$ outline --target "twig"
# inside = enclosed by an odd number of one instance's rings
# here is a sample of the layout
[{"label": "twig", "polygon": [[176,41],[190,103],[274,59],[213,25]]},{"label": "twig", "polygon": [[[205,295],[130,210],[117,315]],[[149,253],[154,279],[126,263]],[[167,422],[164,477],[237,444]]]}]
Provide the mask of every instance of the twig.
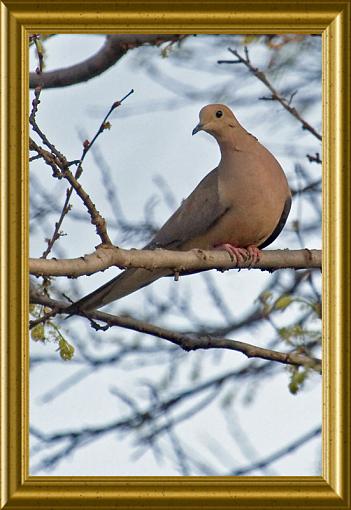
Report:
[{"label": "twig", "polygon": [[[74,176],[75,180],[79,178],[82,172],[82,164],[86,155],[93,145],[100,134],[108,127],[106,123],[109,116],[117,107],[121,105],[124,100],[135,91],[133,89],[119,101],[114,102],[100,126],[92,141],[92,142],[85,141],[83,145],[83,152],[79,161],[70,162],[78,165]],[[59,221],[55,223],[55,229],[51,238],[48,242],[48,246],[41,258],[46,258],[50,252],[54,243],[60,236],[59,230],[62,224],[64,217],[69,211],[71,207],[69,203],[73,190],[76,189],[74,185],[72,185],[66,192],[66,197],[60,216]],[[92,224],[96,225],[97,232],[100,233],[100,238],[104,244],[112,244],[107,233],[105,220],[98,213],[94,209],[88,207],[92,220]]]},{"label": "twig", "polygon": [[42,157],[41,155],[37,155],[29,158],[29,162],[31,162],[38,159],[41,159]]},{"label": "twig", "polygon": [[[103,243],[108,245],[112,244],[107,232],[105,219],[102,217],[92,201],[81,185],[69,169],[67,165],[57,158],[52,154],[36,144],[31,138],[30,141],[30,149],[35,151],[42,156],[46,163],[53,168],[54,177],[65,178],[71,184],[71,188],[67,190],[65,203],[60,216],[60,220],[55,225],[55,230],[51,239],[48,243],[48,248],[52,247],[53,243],[59,236],[59,228],[61,227],[62,221],[69,208],[69,199],[74,189],[79,197],[81,198],[91,217],[91,223],[95,225],[97,233],[100,237]],[[42,256],[43,257],[48,254],[48,249]]]},{"label": "twig", "polygon": [[[30,42],[34,42],[36,48],[38,59],[38,64],[39,64],[35,71],[36,75],[41,75],[43,71],[43,65],[44,57],[41,43],[39,43],[40,38],[40,34],[32,34],[29,38]],[[36,84],[38,85],[42,86],[42,77],[40,77],[40,82]]]},{"label": "twig", "polygon": [[[29,119],[31,125],[34,131],[38,134],[45,145],[50,148],[51,152],[56,155],[58,161],[64,164],[65,161],[62,154],[56,150],[56,149],[49,141],[39,128],[35,119],[39,104],[40,104],[40,96],[42,89],[42,78],[35,89],[31,113]],[[50,252],[55,241],[61,236],[59,231],[64,217],[69,210],[68,204],[70,195],[67,190],[66,200],[60,216],[59,221],[55,223],[55,227],[54,232],[51,238],[47,240],[47,249],[42,253],[42,258],[46,258]],[[43,68],[43,53],[38,41],[40,36],[34,34],[29,38],[35,44],[39,61],[39,66],[36,70],[36,74],[41,76]],[[62,172],[60,172],[58,162],[54,161],[51,156],[47,162],[53,170],[53,176],[61,178],[62,176]],[[36,144],[30,139],[30,150],[36,150]],[[43,157],[39,152],[37,155],[29,159],[29,161]],[[70,191],[72,192],[72,187]]]},{"label": "twig", "polygon": [[318,164],[322,164],[322,159],[321,161],[320,155],[317,151],[314,155],[307,154],[306,157],[308,158],[309,162],[314,162]]},{"label": "twig", "polygon": [[293,442],[262,459],[253,463],[251,463],[247,466],[240,468],[236,468],[228,475],[233,476],[241,476],[245,475],[250,472],[263,468],[271,464],[275,461],[292,452],[307,442],[313,439],[321,434],[321,426],[317,426],[316,428],[308,432]]},{"label": "twig", "polygon": [[64,218],[67,213],[71,210],[71,206],[69,203],[73,188],[72,186],[66,190],[66,198],[60,214],[59,221],[55,222],[55,226],[54,231],[50,239],[47,239],[47,247],[41,256],[42,259],[46,259],[50,252],[53,246],[57,239],[63,235],[60,231],[61,226]]},{"label": "twig", "polygon": [[[40,153],[37,146],[34,141],[30,139],[30,150],[38,152],[37,156],[30,158],[31,161],[40,157],[43,157],[46,162],[53,170],[53,176],[59,178],[63,178],[63,168],[65,168],[67,164],[66,158],[56,149],[54,145],[50,143],[46,136],[40,129],[36,121],[36,115],[40,101],[40,96],[42,89],[42,79],[36,87],[34,93],[34,98],[32,104],[32,109],[30,114],[29,121],[32,127],[33,131],[37,133],[44,144],[50,149],[51,153],[46,153],[46,157],[44,156],[44,152]],[[64,217],[69,210],[69,200],[73,189],[71,186],[71,190],[67,190],[65,202],[58,222],[55,223],[55,228],[51,239],[47,239],[47,249],[42,253],[42,258],[46,258],[50,252],[54,243],[60,236],[60,230]],[[43,55],[38,42],[38,36],[34,34],[30,38],[35,44],[37,51],[39,62],[39,66],[36,70],[37,75],[42,75]],[[55,160],[54,155],[57,159]]]},{"label": "twig", "polygon": [[293,94],[288,100],[278,93],[278,92],[273,86],[267,78],[264,72],[252,65],[249,59],[248,52],[247,48],[245,46],[245,53],[246,57],[242,57],[237,51],[230,48],[227,50],[232,53],[238,60],[219,60],[217,64],[233,64],[242,63],[249,69],[251,73],[259,79],[270,91],[272,95],[268,98],[260,98],[267,100],[276,100],[291,114],[302,124],[302,128],[309,131],[312,134],[319,140],[321,141],[322,137],[308,122],[304,120],[300,113],[294,107],[290,106],[291,98],[292,100]]},{"label": "twig", "polygon": [[[32,103],[32,108],[29,120],[33,130],[38,134],[42,141],[50,150],[51,154],[41,148],[32,140],[30,140],[30,150],[34,150],[38,153],[37,157],[41,156],[53,168],[53,177],[65,178],[70,182],[71,187],[67,189],[65,201],[61,211],[59,219],[55,224],[54,231],[50,239],[47,240],[47,247],[40,258],[44,259],[47,257],[56,241],[61,235],[60,230],[64,218],[71,208],[70,204],[70,200],[73,190],[75,190],[86,206],[91,217],[91,223],[95,225],[97,233],[100,237],[103,244],[112,244],[110,239],[107,233],[105,220],[96,209],[95,206],[88,195],[78,183],[78,179],[82,172],[82,164],[86,155],[98,137],[105,129],[109,127],[106,122],[110,114],[127,98],[135,91],[133,89],[120,100],[114,102],[104,119],[90,144],[88,141],[84,142],[82,155],[80,160],[69,163],[65,157],[60,153],[41,130],[38,125],[35,118],[40,103],[41,85],[37,85],[34,92],[35,97]],[[74,176],[69,170],[69,166],[74,163],[78,165]],[[38,73],[42,73],[42,59],[39,55],[39,66]],[[37,48],[38,49],[37,37],[32,36]],[[54,154],[57,159],[52,158]]]},{"label": "twig", "polygon": [[299,195],[309,191],[316,191],[320,193],[320,187],[322,183],[322,179],[318,179],[308,184],[302,188],[300,189],[297,188],[291,189],[291,192],[292,196]]},{"label": "twig", "polygon": [[83,144],[83,152],[78,164],[76,172],[75,177],[79,178],[81,174],[82,168],[82,164],[88,151],[90,150],[98,137],[105,129],[109,129],[110,127],[109,123],[107,123],[107,119],[114,110],[121,105],[123,101],[129,97],[133,92],[134,94],[134,89],[131,89],[129,93],[125,95],[122,99],[113,103],[102,122],[93,138],[90,143],[87,139]]}]

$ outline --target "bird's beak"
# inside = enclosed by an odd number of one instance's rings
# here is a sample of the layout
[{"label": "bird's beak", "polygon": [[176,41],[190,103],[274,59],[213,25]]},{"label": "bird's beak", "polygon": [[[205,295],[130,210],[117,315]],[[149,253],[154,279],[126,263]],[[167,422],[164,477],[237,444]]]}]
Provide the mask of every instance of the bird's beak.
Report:
[{"label": "bird's beak", "polygon": [[199,131],[203,129],[203,125],[199,123],[193,130],[192,133],[192,135],[194,135]]}]

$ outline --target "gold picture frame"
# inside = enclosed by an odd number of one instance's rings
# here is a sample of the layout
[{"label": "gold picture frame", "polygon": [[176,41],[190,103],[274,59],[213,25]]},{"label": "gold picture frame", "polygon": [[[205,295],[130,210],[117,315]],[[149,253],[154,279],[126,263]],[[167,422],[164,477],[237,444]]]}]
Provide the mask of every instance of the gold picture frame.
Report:
[{"label": "gold picture frame", "polygon": [[[104,1],[88,0],[84,2],[41,0],[3,0],[1,4],[1,352],[1,509],[46,509],[101,508],[105,509],[170,508],[174,509],[277,508],[350,509],[350,389],[350,189],[350,61],[350,1],[268,1],[196,0]],[[319,477],[48,477],[28,475],[28,231],[28,145],[27,141],[28,95],[28,33],[70,33],[129,33],[322,33],[323,42],[323,268],[323,475]]]}]

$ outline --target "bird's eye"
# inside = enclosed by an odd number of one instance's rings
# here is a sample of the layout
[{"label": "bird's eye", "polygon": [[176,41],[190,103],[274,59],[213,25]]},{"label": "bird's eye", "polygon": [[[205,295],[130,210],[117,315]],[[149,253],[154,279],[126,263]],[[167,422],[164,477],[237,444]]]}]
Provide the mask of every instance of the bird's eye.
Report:
[{"label": "bird's eye", "polygon": [[216,115],[217,118],[219,118],[223,116],[223,112],[220,110],[218,110],[215,115]]}]

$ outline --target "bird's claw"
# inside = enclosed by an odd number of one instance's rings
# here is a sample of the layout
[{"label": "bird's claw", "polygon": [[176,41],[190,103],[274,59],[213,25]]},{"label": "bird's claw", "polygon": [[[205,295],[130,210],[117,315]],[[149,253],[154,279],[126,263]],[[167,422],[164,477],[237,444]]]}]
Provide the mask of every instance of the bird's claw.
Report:
[{"label": "bird's claw", "polygon": [[228,252],[234,262],[234,258],[238,263],[242,263],[250,259],[250,267],[255,264],[259,261],[261,255],[261,251],[254,245],[250,245],[246,248],[238,247],[234,246],[229,243],[223,243],[223,244],[215,246],[215,249],[222,249]]},{"label": "bird's claw", "polygon": [[241,263],[245,261],[248,257],[248,251],[244,248],[236,247],[232,245],[229,243],[223,243],[223,244],[216,246],[215,245],[215,249],[219,249],[227,251],[231,257],[234,262],[234,258],[238,263]]},{"label": "bird's claw", "polygon": [[249,245],[246,250],[249,255],[250,259],[250,267],[251,267],[257,263],[260,260],[261,252],[257,246],[253,245]]}]

